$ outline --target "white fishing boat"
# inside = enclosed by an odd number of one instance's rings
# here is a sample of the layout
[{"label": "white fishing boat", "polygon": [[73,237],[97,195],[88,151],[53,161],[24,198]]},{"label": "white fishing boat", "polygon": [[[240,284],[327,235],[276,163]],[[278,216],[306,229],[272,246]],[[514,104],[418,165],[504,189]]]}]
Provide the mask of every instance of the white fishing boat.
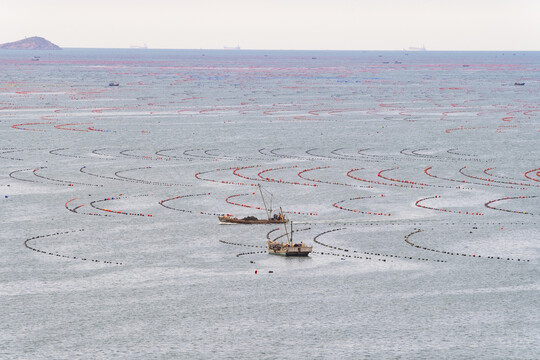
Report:
[{"label": "white fishing boat", "polygon": [[269,254],[288,256],[305,257],[309,255],[312,251],[312,246],[308,246],[302,242],[298,243],[293,242],[293,235],[292,220],[290,223],[290,237],[287,228],[287,224],[284,225],[285,229],[285,234],[287,239],[286,243],[277,240],[267,240],[267,249]]}]

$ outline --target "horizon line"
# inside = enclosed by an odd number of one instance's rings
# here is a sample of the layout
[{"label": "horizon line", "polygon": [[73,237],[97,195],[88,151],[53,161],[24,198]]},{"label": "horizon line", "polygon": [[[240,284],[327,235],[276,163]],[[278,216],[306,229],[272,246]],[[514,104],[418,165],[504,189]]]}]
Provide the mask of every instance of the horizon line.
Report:
[{"label": "horizon line", "polygon": [[206,51],[225,51],[235,53],[233,52],[248,51],[329,51],[356,52],[360,51],[371,52],[379,51],[388,52],[397,52],[395,51],[404,52],[416,53],[435,52],[540,52],[540,49],[536,50],[503,49],[473,50],[452,49],[436,50],[431,50],[427,49],[418,51],[419,50],[411,50],[403,48],[401,49],[276,49],[254,48],[237,48],[230,49],[222,47],[223,48],[153,48],[149,47],[143,48],[121,47],[61,47],[61,49],[97,49],[120,50],[183,50]]}]

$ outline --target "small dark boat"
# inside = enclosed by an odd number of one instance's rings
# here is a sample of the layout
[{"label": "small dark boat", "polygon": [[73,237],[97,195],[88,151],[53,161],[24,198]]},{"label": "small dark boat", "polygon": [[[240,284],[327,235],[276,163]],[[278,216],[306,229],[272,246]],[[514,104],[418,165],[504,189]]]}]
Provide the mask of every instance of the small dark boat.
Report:
[{"label": "small dark boat", "polygon": [[258,185],[267,216],[267,219],[259,219],[254,216],[249,216],[242,218],[238,218],[231,215],[222,215],[218,216],[218,219],[221,224],[279,224],[289,222],[282,214],[276,214],[272,215],[272,208],[270,203],[270,208],[268,208],[260,185]]},{"label": "small dark boat", "polygon": [[277,214],[272,217],[274,218],[264,219],[259,219],[253,216],[248,216],[243,218],[239,218],[233,217],[228,215],[218,216],[218,220],[223,224],[279,224],[286,223],[288,219],[280,218]]},{"label": "small dark boat", "polygon": [[117,82],[111,82],[110,81],[109,86],[119,86],[119,83]]},{"label": "small dark boat", "polygon": [[523,86],[526,84],[523,82],[515,82],[514,85],[517,86]]}]

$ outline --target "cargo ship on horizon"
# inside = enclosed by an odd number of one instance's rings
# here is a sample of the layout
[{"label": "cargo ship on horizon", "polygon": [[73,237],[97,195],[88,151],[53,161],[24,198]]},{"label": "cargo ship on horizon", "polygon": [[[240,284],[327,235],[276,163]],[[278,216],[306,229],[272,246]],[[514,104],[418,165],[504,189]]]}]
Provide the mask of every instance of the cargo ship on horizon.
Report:
[{"label": "cargo ship on horizon", "polygon": [[404,48],[403,51],[427,51],[424,45],[420,46],[422,47],[412,47]]}]

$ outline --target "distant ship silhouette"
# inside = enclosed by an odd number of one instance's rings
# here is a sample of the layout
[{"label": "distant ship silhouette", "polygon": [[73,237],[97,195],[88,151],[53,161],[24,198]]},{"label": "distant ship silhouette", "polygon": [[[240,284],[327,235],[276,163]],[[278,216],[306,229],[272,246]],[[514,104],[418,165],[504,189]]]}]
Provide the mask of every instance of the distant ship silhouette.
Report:
[{"label": "distant ship silhouette", "polygon": [[424,45],[421,46],[423,47],[411,47],[405,48],[402,50],[407,51],[427,51]]},{"label": "distant ship silhouette", "polygon": [[142,45],[131,45],[130,48],[133,49],[148,49],[147,44],[145,43]]}]

